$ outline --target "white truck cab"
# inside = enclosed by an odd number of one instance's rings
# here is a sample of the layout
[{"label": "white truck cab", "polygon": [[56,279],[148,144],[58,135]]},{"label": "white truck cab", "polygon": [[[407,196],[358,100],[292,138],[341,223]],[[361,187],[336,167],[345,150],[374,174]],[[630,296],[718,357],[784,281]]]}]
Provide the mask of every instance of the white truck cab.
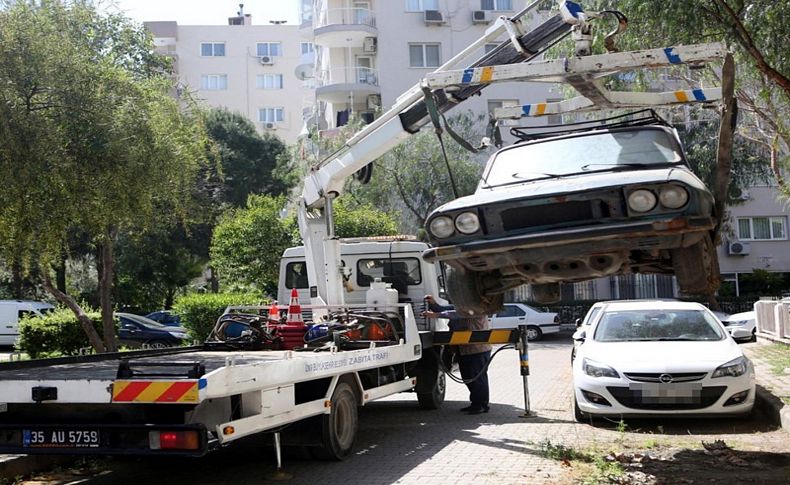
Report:
[{"label": "white truck cab", "polygon": [[54,306],[50,304],[38,301],[18,300],[0,300],[0,346],[14,346],[19,334],[18,329],[19,321],[27,315],[43,316],[47,312],[54,310]]}]

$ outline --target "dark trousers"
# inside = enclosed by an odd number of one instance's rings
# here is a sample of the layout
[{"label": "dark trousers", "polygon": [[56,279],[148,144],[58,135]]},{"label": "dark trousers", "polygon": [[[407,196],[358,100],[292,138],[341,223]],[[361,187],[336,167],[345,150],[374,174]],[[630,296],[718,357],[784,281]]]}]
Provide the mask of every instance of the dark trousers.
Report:
[{"label": "dark trousers", "polygon": [[[485,352],[465,355],[460,355],[459,360],[459,368],[463,379],[466,380],[472,379],[484,369],[490,358],[490,351]],[[470,392],[470,400],[473,407],[487,407],[489,403],[489,388],[487,372],[483,372],[475,381],[466,384]]]}]

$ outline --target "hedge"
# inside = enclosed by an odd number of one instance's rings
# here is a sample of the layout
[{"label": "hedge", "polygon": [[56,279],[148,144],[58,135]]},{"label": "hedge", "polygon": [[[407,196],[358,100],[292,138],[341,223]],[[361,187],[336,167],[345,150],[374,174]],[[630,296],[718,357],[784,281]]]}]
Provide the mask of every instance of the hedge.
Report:
[{"label": "hedge", "polygon": [[216,322],[228,306],[239,305],[266,305],[271,302],[255,293],[195,293],[179,297],[173,307],[173,311],[181,317],[182,325],[189,330],[190,337],[201,342],[205,340],[213,328]]},{"label": "hedge", "polygon": [[[21,320],[19,326],[19,339],[17,346],[19,350],[25,352],[32,358],[62,355],[77,355],[82,348],[91,347],[89,340],[73,312],[65,308],[59,308],[42,317],[27,317]],[[100,336],[103,332],[100,313],[91,311],[87,313]]]}]

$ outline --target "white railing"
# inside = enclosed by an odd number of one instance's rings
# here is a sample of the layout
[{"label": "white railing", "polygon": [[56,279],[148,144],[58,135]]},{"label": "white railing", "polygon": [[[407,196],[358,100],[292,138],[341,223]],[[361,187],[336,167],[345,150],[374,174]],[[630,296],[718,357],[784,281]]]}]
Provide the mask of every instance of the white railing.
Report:
[{"label": "white railing", "polygon": [[790,339],[790,299],[786,298],[780,301],[760,300],[754,304],[757,332],[766,334],[780,338]]},{"label": "white railing", "polygon": [[372,10],[363,8],[332,8],[320,11],[315,19],[314,28],[318,28],[333,25],[366,25],[372,27],[376,27],[374,14]]},{"label": "white railing", "polygon": [[334,84],[364,84],[374,86],[378,86],[378,75],[375,69],[364,67],[347,67],[321,70],[316,78],[318,87]]}]

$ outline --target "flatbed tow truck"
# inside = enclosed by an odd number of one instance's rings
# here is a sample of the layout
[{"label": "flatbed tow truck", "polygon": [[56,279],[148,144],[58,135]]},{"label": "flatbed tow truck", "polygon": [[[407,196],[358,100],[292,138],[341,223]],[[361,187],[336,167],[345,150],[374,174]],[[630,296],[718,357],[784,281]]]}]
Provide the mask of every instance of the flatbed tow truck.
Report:
[{"label": "flatbed tow truck", "polygon": [[[537,2],[510,18],[500,17],[480,39],[401,96],[396,104],[308,174],[299,208],[300,227],[305,244],[314,326],[303,326],[293,310],[287,319],[274,314],[272,320],[253,314],[225,314],[206,343],[197,346],[17,362],[0,364],[0,453],[98,455],[177,455],[200,456],[243,437],[263,432],[273,433],[279,458],[281,432],[286,440],[298,428],[306,429],[319,457],[341,460],[351,453],[357,428],[357,407],[397,392],[415,391],[423,408],[438,408],[444,399],[444,377],[439,349],[445,345],[481,342],[518,344],[525,387],[525,409],[530,410],[526,381],[529,371],[525,329],[471,332],[447,332],[429,324],[418,325],[413,305],[388,299],[386,285],[374,285],[379,295],[363,306],[348,306],[343,302],[343,269],[332,221],[332,201],[342,193],[344,181],[431,121],[432,112],[443,112],[495,82],[540,79],[572,83],[582,97],[547,111],[589,109],[590,104],[633,106],[684,101],[679,99],[657,100],[654,93],[642,100],[638,94],[607,96],[596,77],[604,73],[720,59],[725,51],[719,44],[674,49],[606,54],[588,57],[592,22],[602,14],[583,11],[577,3],[561,0],[559,11],[533,30],[525,31],[523,21]],[[576,56],[565,60],[541,61],[537,58],[549,47],[569,34],[576,40]],[[461,63],[504,35],[509,37],[491,52],[467,65]],[[709,91],[704,98],[709,102],[721,99],[721,92]]]}]

